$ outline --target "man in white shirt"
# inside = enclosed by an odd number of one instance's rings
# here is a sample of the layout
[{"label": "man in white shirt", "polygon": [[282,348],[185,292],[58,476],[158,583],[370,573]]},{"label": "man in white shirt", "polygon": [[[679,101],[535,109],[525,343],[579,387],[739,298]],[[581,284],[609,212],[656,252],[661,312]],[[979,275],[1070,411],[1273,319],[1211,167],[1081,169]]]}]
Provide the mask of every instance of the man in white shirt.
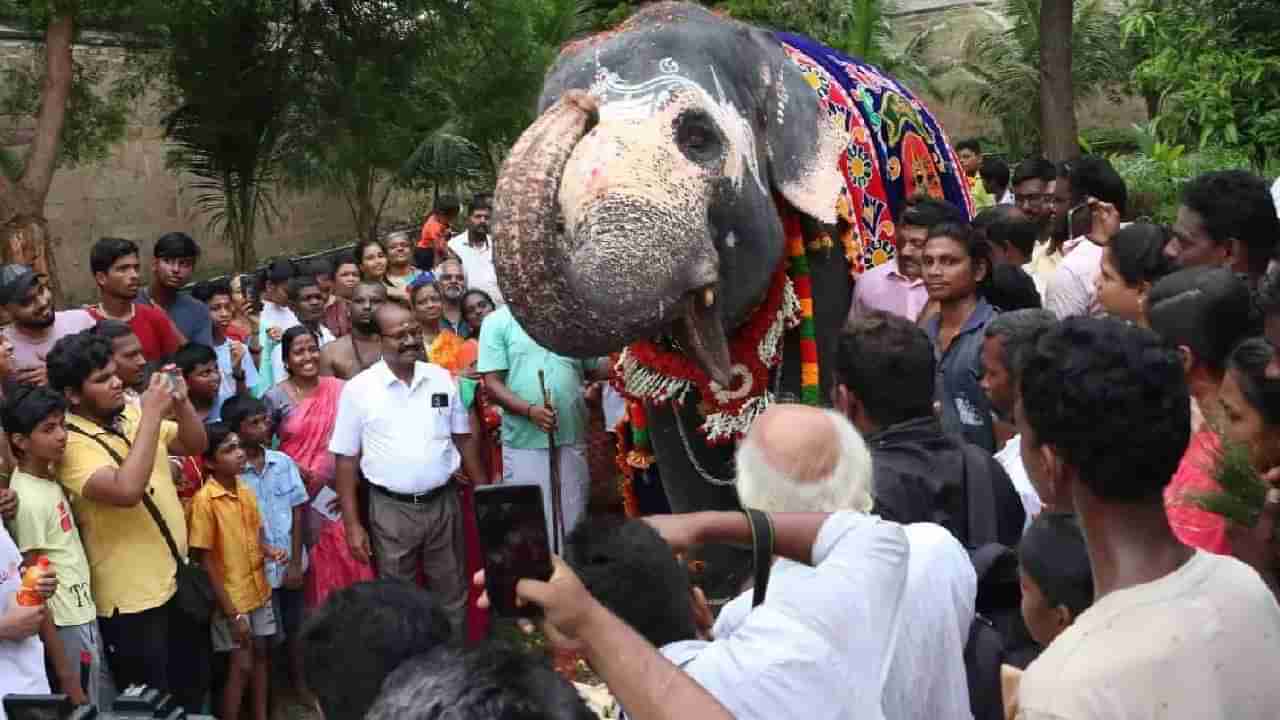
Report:
[{"label": "man in white shirt", "polygon": [[[986,328],[982,351],[982,377],[980,382],[990,401],[993,411],[999,420],[1013,424],[1019,379],[1019,363],[1041,334],[1056,324],[1056,319],[1050,311],[1039,309],[1027,309],[998,315]],[[1007,472],[1022,502],[1026,515],[1024,531],[1042,509],[1042,501],[1031,484],[1021,460],[1021,437],[1015,434],[994,457]]]},{"label": "man in white shirt", "polygon": [[[709,543],[751,544],[752,533],[741,513],[706,512],[611,524],[602,520],[587,520],[569,537],[568,561],[594,596],[656,646],[740,720],[790,718],[810,720],[883,719],[882,692],[900,616],[911,548],[902,527],[861,512],[773,515],[775,555],[809,566],[804,582],[770,582],[766,598],[727,637],[705,640],[712,620],[700,590],[692,589],[686,568],[671,556],[672,551]],[[782,424],[811,413],[831,417],[817,409],[789,406],[774,411]],[[838,468],[849,467],[843,457]]]},{"label": "man in white shirt", "polygon": [[468,223],[468,230],[450,240],[448,246],[452,254],[456,255],[463,265],[463,269],[468,282],[468,287],[483,290],[489,294],[498,307],[505,303],[498,285],[493,258],[493,246],[489,231],[491,205],[486,195],[478,195],[472,200]]},{"label": "man in white shirt", "polygon": [[1123,179],[1104,157],[1086,156],[1063,165],[1068,174],[1058,177],[1054,192],[1060,206],[1065,197],[1066,210],[1054,221],[1060,224],[1057,230],[1069,238],[1063,245],[1063,260],[1047,281],[1044,293],[1044,308],[1053,312],[1058,319],[1075,316],[1099,316],[1103,312],[1096,295],[1096,280],[1101,271],[1101,262],[1107,238],[1092,233],[1091,215],[1088,203],[1090,198],[1112,205],[1123,216],[1127,206],[1127,189]]},{"label": "man in white shirt", "polygon": [[[975,609],[977,577],[965,548],[945,528],[931,522],[903,525],[910,548],[908,572],[897,635],[890,652],[883,690],[883,706],[885,718],[930,718],[934,720],[967,720],[971,717],[964,650]],[[770,512],[874,512],[871,493],[872,463],[868,448],[851,424],[839,414],[806,409],[801,413],[777,405],[757,419],[751,434],[760,440],[744,446],[737,459],[738,492],[743,506]],[[750,616],[752,595],[748,590],[722,608],[712,635],[720,641],[734,634]],[[813,581],[814,568],[781,558],[774,563],[768,592],[785,585],[801,591]]]},{"label": "man in white shirt", "polygon": [[[467,593],[462,521],[456,487],[450,479],[463,466],[469,478],[487,478],[456,386],[447,370],[423,360],[422,328],[409,310],[395,303],[384,303],[376,313],[382,344],[382,360],[349,381],[343,389],[329,448],[336,455],[336,480],[348,542],[354,558],[367,563],[374,556],[380,576],[415,583],[421,566],[433,592],[437,594],[456,631],[462,631]],[[359,505],[357,468],[370,483],[369,528],[363,527]]]},{"label": "man in white shirt", "polygon": [[1095,601],[1029,666],[1021,680],[1018,717],[1028,720],[1090,718],[1094,720],[1172,718],[1259,720],[1280,718],[1280,683],[1275,683],[1274,668],[1280,665],[1280,607],[1257,572],[1234,558],[1197,551],[1180,543],[1169,526],[1162,494],[1180,462],[1190,436],[1190,403],[1179,354],[1150,331],[1111,319],[1071,318],[1042,335],[1023,363],[1017,418],[1023,441],[1023,462],[1046,505],[1079,514],[1095,582]]},{"label": "man in white shirt", "polygon": [[[288,311],[294,320],[294,324],[283,327],[282,332],[298,325],[306,326],[316,338],[318,347],[323,348],[336,339],[323,322],[326,298],[315,275],[305,274],[292,277],[287,284]],[[283,358],[283,346],[274,342],[271,353],[272,373],[272,381],[277,384],[289,376]],[[289,317],[280,312],[279,320],[287,322]],[[262,318],[266,318],[265,307]]]}]

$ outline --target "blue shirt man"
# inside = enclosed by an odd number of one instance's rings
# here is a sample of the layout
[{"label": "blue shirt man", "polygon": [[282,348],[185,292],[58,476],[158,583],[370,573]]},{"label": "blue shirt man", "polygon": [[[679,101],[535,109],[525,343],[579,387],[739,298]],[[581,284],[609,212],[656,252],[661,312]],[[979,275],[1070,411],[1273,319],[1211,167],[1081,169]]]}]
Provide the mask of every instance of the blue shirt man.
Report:
[{"label": "blue shirt man", "polygon": [[936,396],[941,408],[941,422],[944,432],[962,435],[965,440],[991,452],[995,449],[992,415],[989,400],[980,384],[982,373],[981,356],[985,327],[995,316],[995,309],[983,298],[979,297],[976,306],[958,333],[944,352],[937,351],[942,314],[936,314],[927,321],[924,328],[933,344],[937,363]]}]

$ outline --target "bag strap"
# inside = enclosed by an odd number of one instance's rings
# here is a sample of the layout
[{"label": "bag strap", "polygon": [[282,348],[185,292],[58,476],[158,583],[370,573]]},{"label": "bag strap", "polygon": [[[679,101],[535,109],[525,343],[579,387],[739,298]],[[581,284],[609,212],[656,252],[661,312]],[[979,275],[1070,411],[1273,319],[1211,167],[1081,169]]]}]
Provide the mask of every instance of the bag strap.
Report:
[{"label": "bag strap", "polygon": [[[180,566],[185,564],[169,529],[153,500],[144,489],[142,496],[142,503],[162,534],[171,553],[176,563]],[[124,460],[116,450],[109,445],[101,438],[101,434],[92,434],[73,424],[67,423],[68,431],[88,438],[96,442],[109,454],[119,467],[123,465]],[[128,446],[129,440],[121,435],[121,437]]]},{"label": "bag strap", "polygon": [[752,532],[752,545],[754,572],[752,608],[761,605],[765,599],[774,552],[774,530],[772,521],[766,513],[753,509],[744,509]]}]

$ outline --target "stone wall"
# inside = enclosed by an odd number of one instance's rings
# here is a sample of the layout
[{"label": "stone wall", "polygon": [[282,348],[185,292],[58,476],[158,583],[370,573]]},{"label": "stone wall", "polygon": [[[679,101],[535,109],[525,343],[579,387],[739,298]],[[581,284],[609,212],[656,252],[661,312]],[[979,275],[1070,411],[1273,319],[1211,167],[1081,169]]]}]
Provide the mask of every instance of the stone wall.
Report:
[{"label": "stone wall", "polygon": [[[195,210],[195,194],[189,187],[190,178],[165,166],[166,145],[154,101],[144,101],[131,119],[123,140],[112,147],[108,157],[97,163],[57,171],[45,209],[55,243],[56,263],[70,300],[83,301],[93,297],[93,284],[88,265],[88,248],[101,236],[115,236],[133,239],[143,248],[144,262],[156,238],[168,231],[187,231],[204,250],[198,275],[215,275],[232,268],[231,248],[207,228],[206,219]],[[255,245],[260,258],[340,245],[352,241],[353,223],[345,200],[333,194],[280,192],[274,201],[280,215],[268,230],[260,221]],[[35,62],[31,44],[20,39],[0,39],[0,72],[19,63]],[[91,43],[74,49],[80,62],[115,65],[123,61],[123,51],[117,47]],[[30,120],[10,118],[8,126],[0,126],[0,146],[9,143],[12,150],[19,150],[29,135]],[[413,198],[399,195],[390,202],[384,217],[405,218],[412,211]]]}]

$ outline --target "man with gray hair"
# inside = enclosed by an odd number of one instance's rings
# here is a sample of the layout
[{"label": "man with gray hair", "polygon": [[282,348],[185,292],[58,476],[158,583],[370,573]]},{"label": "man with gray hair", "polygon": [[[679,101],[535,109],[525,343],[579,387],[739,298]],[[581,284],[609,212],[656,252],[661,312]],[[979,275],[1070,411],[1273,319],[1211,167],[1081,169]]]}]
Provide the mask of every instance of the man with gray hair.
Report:
[{"label": "man with gray hair", "polygon": [[[977,585],[976,573],[963,546],[946,529],[932,522],[903,525],[909,547],[908,571],[895,636],[891,639],[882,672],[882,707],[886,718],[932,718],[936,720],[966,720],[971,717],[964,656],[965,643],[974,617]],[[861,513],[873,513],[871,454],[859,433],[843,415],[832,410],[776,411],[771,408],[756,421],[737,455],[737,488],[743,506],[772,513],[787,512],[823,513],[849,510]],[[779,557],[772,567],[769,594],[782,587],[801,589],[813,581],[814,568]],[[733,636],[752,610],[750,590],[728,603],[720,614],[712,633],[718,640]]]},{"label": "man with gray hair", "polygon": [[[770,584],[764,602],[745,615],[734,631],[706,638],[712,620],[701,593],[690,586],[687,568],[671,554],[709,543],[751,543],[753,531],[741,512],[706,512],[683,515],[662,515],[620,524],[590,517],[570,535],[565,558],[594,597],[661,649],[662,654],[705,688],[739,720],[799,717],[809,720],[877,719],[909,716],[887,714],[883,705],[884,680],[903,613],[902,606],[913,548],[902,527],[863,512],[771,513],[775,553],[808,571],[800,582],[785,576]],[[778,404],[759,416],[739,449],[738,467],[758,480],[773,473],[816,486],[815,497],[866,507],[869,454],[852,428],[837,414],[806,406]],[[860,488],[831,480],[836,475],[863,478]]]},{"label": "man with gray hair", "polygon": [[[981,385],[988,397],[994,413],[1003,421],[1013,424],[1023,359],[1041,334],[1054,326],[1058,320],[1052,312],[1041,309],[1026,309],[998,315],[986,328],[981,355],[983,370]],[[1008,474],[1025,510],[1027,527],[1042,508],[1041,499],[1029,480],[1021,458],[1021,435],[1014,435],[994,457]]]}]

